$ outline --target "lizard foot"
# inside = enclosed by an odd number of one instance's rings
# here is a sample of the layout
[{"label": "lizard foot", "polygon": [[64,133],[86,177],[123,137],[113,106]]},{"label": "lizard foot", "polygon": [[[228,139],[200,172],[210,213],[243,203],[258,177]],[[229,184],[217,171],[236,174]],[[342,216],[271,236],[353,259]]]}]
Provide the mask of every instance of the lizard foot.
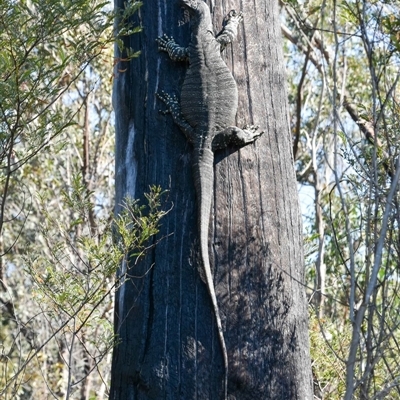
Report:
[{"label": "lizard foot", "polygon": [[192,144],[195,140],[195,134],[194,130],[188,122],[182,117],[181,112],[179,101],[177,95],[171,95],[163,91],[160,93],[156,93],[156,95],[159,99],[165,103],[167,110],[163,111],[160,110],[161,113],[165,115],[167,114],[171,114],[175,123],[180,127],[183,132],[187,137]]},{"label": "lizard foot", "polygon": [[227,17],[228,21],[230,21],[234,22],[238,24],[239,23],[243,20],[243,13],[241,12],[237,13],[235,10],[231,10],[228,15]]},{"label": "lizard foot", "polygon": [[168,37],[168,35],[164,34],[165,35],[156,38],[156,41],[158,45],[158,50],[168,52],[168,47],[171,46],[177,46],[176,42],[175,41],[172,37]]},{"label": "lizard foot", "polygon": [[244,130],[238,129],[239,130],[236,132],[236,136],[235,140],[239,143],[237,144],[243,145],[248,144],[253,142],[265,132],[263,131],[258,131],[258,126],[251,125],[247,125],[242,129]]},{"label": "lizard foot", "polygon": [[227,16],[225,20],[225,25],[223,30],[216,38],[218,42],[219,42],[221,46],[221,51],[225,48],[227,44],[232,42],[236,36],[239,23],[243,20],[243,16],[242,12],[237,13],[235,10],[231,10]]},{"label": "lizard foot", "polygon": [[159,99],[165,103],[167,107],[167,111],[162,111],[160,110],[161,113],[165,115],[171,113],[174,119],[180,116],[181,112],[180,111],[180,106],[179,101],[176,95],[172,95],[172,96],[164,91],[162,91],[160,95],[160,93],[156,93],[156,95]]},{"label": "lizard foot", "polygon": [[158,50],[161,51],[167,52],[172,60],[175,61],[179,61],[186,60],[188,56],[187,49],[178,45],[173,38],[168,36],[165,33],[164,35],[157,38],[156,37],[156,41],[158,44]]},{"label": "lizard foot", "polygon": [[212,144],[213,151],[224,148],[230,144],[240,146],[244,146],[253,142],[260,136],[265,132],[261,131],[258,131],[258,126],[246,126],[243,130],[235,126],[230,126],[219,132],[215,135]]}]

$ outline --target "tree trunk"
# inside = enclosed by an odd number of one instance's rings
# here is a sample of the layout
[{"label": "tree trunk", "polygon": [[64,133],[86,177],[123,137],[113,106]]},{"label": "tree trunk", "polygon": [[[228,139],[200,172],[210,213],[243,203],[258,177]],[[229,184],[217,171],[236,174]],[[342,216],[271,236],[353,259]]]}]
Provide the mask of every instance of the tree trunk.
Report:
[{"label": "tree trunk", "polygon": [[[238,84],[239,96],[237,126],[258,125],[266,133],[253,144],[240,149],[232,147],[215,154],[214,200],[210,224],[209,247],[217,296],[229,359],[228,399],[312,399],[312,384],[308,337],[307,305],[303,283],[302,231],[293,162],[277,1],[263,0],[235,3],[219,0],[212,11],[215,33],[221,29],[223,19],[233,7],[243,6],[244,21],[240,26],[237,40],[225,50],[224,57]],[[222,399],[224,371],[222,355],[211,300],[198,268],[197,207],[191,167],[191,147],[170,116],[157,112],[162,106],[154,94],[163,90],[171,94],[179,94],[187,65],[170,61],[166,53],[157,52],[156,37],[165,33],[186,47],[190,38],[187,15],[176,0],[165,2],[146,0],[137,17],[144,29],[142,33],[131,36],[126,45],[142,52],[139,58],[118,66],[120,71],[115,80],[114,103],[116,115],[116,205],[120,204],[125,196],[140,197],[153,183],[169,190],[168,200],[174,207],[162,221],[157,245],[139,264],[130,266],[130,280],[116,294],[115,326],[120,342],[113,352],[111,399]],[[124,0],[115,0],[116,7],[123,7]]]}]

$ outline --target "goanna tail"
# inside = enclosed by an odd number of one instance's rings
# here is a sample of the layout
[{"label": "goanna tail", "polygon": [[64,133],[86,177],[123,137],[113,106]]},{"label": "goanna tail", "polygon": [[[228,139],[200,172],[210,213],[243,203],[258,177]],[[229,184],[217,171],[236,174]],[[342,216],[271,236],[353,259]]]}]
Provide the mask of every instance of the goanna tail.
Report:
[{"label": "goanna tail", "polygon": [[223,356],[225,372],[224,379],[224,399],[227,398],[228,362],[227,352],[217,300],[214,285],[209,258],[209,246],[208,239],[209,225],[213,192],[214,177],[213,162],[214,156],[212,151],[208,149],[194,152],[196,153],[193,167],[194,171],[194,181],[196,190],[198,206],[198,223],[200,247],[200,253],[204,275],[205,282],[207,286],[211,299],[217,326],[219,339]]}]

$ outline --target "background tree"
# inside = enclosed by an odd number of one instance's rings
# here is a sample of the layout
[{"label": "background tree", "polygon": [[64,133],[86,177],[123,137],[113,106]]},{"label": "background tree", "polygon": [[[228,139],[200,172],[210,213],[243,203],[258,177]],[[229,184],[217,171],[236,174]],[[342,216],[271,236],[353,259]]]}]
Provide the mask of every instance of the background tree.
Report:
[{"label": "background tree", "polygon": [[[266,134],[254,144],[239,150],[233,147],[216,154],[213,214],[209,239],[213,260],[216,290],[225,332],[230,372],[228,393],[237,398],[263,398],[312,399],[307,326],[307,312],[303,284],[302,238],[287,115],[287,104],[277,3],[263,0],[250,4],[243,4],[244,22],[240,27],[238,41],[228,48],[224,56],[238,83],[239,93],[238,127],[250,123],[258,124]],[[169,201],[174,205],[153,243],[159,242],[142,263],[122,265],[121,271],[131,278],[119,290],[116,297],[115,324],[120,341],[113,354],[111,398],[220,398],[223,381],[223,361],[209,295],[198,270],[198,252],[195,193],[192,180],[190,148],[178,128],[158,111],[159,106],[155,93],[161,90],[177,94],[182,84],[186,66],[173,64],[165,55],[158,53],[155,38],[164,33],[171,35],[183,45],[187,45],[189,36],[188,16],[177,2],[161,3],[147,0],[141,9],[138,19],[145,29],[142,33],[126,39],[125,47],[142,48],[142,56],[130,63],[121,63],[121,71],[115,81],[114,103],[116,115],[116,207],[126,195],[139,196],[149,185],[156,184],[169,189]],[[218,28],[233,5],[219,0],[213,8],[213,25]],[[116,7],[124,8],[124,1],[116,0]],[[125,56],[117,51],[117,59]]]},{"label": "background tree", "polygon": [[395,354],[399,352],[398,283],[398,145],[397,134],[399,127],[398,85],[399,77],[399,10],[397,1],[373,1],[357,0],[352,2],[288,1],[283,3],[286,24],[281,28],[288,41],[288,63],[291,79],[292,128],[298,175],[306,205],[308,255],[307,259],[309,284],[314,286],[315,293],[310,293],[318,319],[313,319],[312,331],[314,367],[318,398],[347,399],[398,398],[400,393],[398,375],[400,365]]},{"label": "background tree", "polygon": [[[0,397],[5,399],[34,398],[104,398],[108,389],[110,368],[109,351],[115,342],[112,330],[113,287],[120,283],[115,281],[115,270],[131,245],[138,251],[144,238],[154,230],[158,191],[151,196],[154,218],[151,222],[137,204],[127,201],[126,217],[117,220],[122,239],[114,245],[111,240],[110,227],[113,205],[113,132],[111,109],[112,54],[114,13],[106,2],[80,0],[69,2],[33,1],[1,1],[0,6],[0,308]],[[137,9],[140,3],[131,3],[121,21]],[[125,24],[120,34],[132,33],[134,29]],[[143,234],[135,243],[132,228]],[[131,217],[141,217],[139,224]],[[147,223],[146,229],[141,229],[143,223]]]}]

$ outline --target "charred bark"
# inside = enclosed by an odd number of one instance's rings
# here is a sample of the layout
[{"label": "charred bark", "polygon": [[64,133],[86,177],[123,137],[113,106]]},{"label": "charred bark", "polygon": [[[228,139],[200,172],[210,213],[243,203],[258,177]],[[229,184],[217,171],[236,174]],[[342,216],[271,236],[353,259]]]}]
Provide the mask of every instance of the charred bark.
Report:
[{"label": "charred bark", "polygon": [[[292,153],[281,37],[277,1],[255,0],[243,4],[244,21],[239,28],[238,40],[225,50],[225,57],[239,87],[239,106],[236,125],[242,127],[247,124],[259,125],[265,133],[257,142],[241,149],[230,147],[215,154],[214,195],[209,242],[215,285],[229,359],[228,399],[312,399],[312,389],[308,339],[307,306],[303,281],[302,231]],[[177,65],[157,50],[155,39],[163,33],[173,36],[180,44],[187,45],[189,40],[187,16],[177,1],[161,2],[146,0],[137,16],[144,30],[128,39],[126,46],[142,50],[141,56],[126,65],[119,65],[120,72],[115,79],[114,104],[116,115],[116,213],[125,195],[140,197],[152,183],[169,190],[169,199],[174,208],[163,220],[158,239],[164,237],[144,260],[128,269],[131,278],[116,294],[115,329],[121,341],[113,353],[111,399],[220,399],[223,391],[223,361],[211,301],[199,271],[196,199],[192,171],[191,147],[173,121],[158,112],[160,107],[155,94],[160,89],[179,94],[186,68],[185,64]],[[233,4],[220,0],[212,10],[214,27],[219,27]],[[116,7],[123,7],[123,0],[115,0]]]}]

